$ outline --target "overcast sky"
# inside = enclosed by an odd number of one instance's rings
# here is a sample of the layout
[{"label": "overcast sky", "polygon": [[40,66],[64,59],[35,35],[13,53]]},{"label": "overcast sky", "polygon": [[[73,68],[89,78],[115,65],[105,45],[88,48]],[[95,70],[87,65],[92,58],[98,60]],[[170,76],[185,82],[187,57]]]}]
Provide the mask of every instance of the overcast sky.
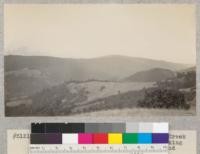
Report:
[{"label": "overcast sky", "polygon": [[5,48],[6,54],[33,55],[53,56],[58,57],[83,58],[90,58],[108,55],[122,55],[136,57],[141,57],[182,63],[195,64],[196,59],[195,28],[195,6],[186,4],[178,5],[172,4],[158,5],[152,4],[148,5],[142,4],[137,5],[101,4],[80,5],[76,4],[68,4],[64,5],[52,4],[6,4],[5,7],[4,27],[5,31]]}]

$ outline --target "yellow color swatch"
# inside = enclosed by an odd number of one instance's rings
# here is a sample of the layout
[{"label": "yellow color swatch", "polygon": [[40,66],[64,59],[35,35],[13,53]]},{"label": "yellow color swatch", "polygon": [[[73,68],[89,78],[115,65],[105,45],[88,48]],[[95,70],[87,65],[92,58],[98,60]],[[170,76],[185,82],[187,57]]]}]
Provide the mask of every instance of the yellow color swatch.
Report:
[{"label": "yellow color swatch", "polygon": [[108,144],[122,144],[122,134],[120,133],[109,133],[108,136]]}]

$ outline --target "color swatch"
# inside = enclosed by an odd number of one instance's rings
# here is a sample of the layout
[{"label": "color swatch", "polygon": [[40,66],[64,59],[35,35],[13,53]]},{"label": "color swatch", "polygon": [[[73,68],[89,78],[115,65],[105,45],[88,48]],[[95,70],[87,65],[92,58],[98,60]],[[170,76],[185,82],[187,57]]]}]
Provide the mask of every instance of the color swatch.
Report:
[{"label": "color swatch", "polygon": [[153,133],[152,136],[152,143],[162,144],[163,143],[169,143],[169,134],[167,133]]},{"label": "color swatch", "polygon": [[108,136],[108,144],[122,144],[123,143],[122,140],[122,134],[120,133],[109,133]]},{"label": "color swatch", "polygon": [[69,134],[62,134],[62,144],[78,144],[78,134],[74,134],[73,133]]},{"label": "color swatch", "polygon": [[168,127],[168,123],[43,123],[39,124],[35,123],[31,125],[32,134],[31,135],[31,144],[167,144],[169,141]]},{"label": "color swatch", "polygon": [[145,122],[143,123],[32,123],[31,126],[31,132],[34,133],[119,133],[117,132],[123,133],[127,132],[134,133],[168,133],[168,123],[149,123]]},{"label": "color swatch", "polygon": [[62,141],[62,134],[58,133],[57,134],[55,133],[48,133],[50,134],[43,133],[45,134],[38,133],[34,133],[36,134],[31,134],[30,137],[30,143],[33,144],[60,144],[64,143]]},{"label": "color swatch", "polygon": [[150,133],[139,133],[138,136],[138,143],[143,144],[151,144],[152,142],[152,134]]},{"label": "color swatch", "polygon": [[79,133],[75,134],[75,133],[64,134],[58,133],[59,134],[53,133],[32,133],[31,136],[31,144],[165,144],[169,142],[169,137],[168,133]]},{"label": "color swatch", "polygon": [[137,144],[138,142],[138,134],[136,133],[124,133],[123,136],[123,143],[126,144]]},{"label": "color swatch", "polygon": [[78,143],[81,144],[93,144],[93,135],[89,133],[81,133],[79,134],[78,135]]},{"label": "color swatch", "polygon": [[107,144],[108,142],[108,134],[104,133],[95,133],[97,134],[93,134],[93,143],[96,144]]}]

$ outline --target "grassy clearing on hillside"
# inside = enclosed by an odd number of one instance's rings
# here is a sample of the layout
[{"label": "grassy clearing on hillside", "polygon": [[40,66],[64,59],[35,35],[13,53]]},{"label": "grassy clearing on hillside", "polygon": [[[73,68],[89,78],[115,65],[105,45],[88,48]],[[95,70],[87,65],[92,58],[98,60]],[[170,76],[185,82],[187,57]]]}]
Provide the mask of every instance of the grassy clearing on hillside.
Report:
[{"label": "grassy clearing on hillside", "polygon": [[148,88],[153,87],[155,86],[155,82],[112,82],[94,81],[89,81],[91,82],[72,83],[68,84],[67,86],[72,93],[78,93],[81,89],[85,89],[83,90],[87,91],[87,102],[102,98],[106,98],[106,97],[114,95],[118,95],[120,93],[125,93],[129,91],[136,91],[141,90],[144,88]]}]

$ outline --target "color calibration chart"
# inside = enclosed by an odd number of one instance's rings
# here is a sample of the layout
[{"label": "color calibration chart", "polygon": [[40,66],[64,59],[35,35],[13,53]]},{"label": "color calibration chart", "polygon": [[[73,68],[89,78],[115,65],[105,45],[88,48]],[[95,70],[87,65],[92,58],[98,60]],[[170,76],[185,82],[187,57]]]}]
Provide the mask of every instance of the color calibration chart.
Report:
[{"label": "color calibration chart", "polygon": [[32,123],[31,128],[29,154],[69,154],[81,154],[90,153],[95,154],[99,153],[106,154],[142,154],[168,154],[169,134],[169,130],[168,123]]}]

